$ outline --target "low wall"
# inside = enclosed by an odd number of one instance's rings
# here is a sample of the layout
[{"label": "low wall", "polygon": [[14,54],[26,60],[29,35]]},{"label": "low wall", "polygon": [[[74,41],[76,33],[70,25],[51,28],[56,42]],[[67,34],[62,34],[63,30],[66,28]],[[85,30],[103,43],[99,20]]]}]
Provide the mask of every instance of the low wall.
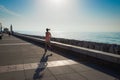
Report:
[{"label": "low wall", "polygon": [[[96,42],[85,41],[81,41],[69,39],[59,38],[53,38],[50,40],[63,43],[77,46],[81,47],[90,48],[88,49],[93,49],[97,50],[111,53],[115,54],[119,54],[120,56],[120,45],[114,44],[98,43]],[[41,36],[27,35],[29,36],[36,37],[41,39],[45,39],[43,38],[45,37]]]},{"label": "low wall", "polygon": [[99,43],[86,41],[70,40],[68,39],[54,38],[51,40],[55,41],[67,44],[69,44],[82,47],[93,49],[102,51],[111,53],[116,54],[120,54],[120,45],[112,44]]},{"label": "low wall", "polygon": [[[73,53],[73,54],[78,56],[82,54],[83,55],[91,56],[92,57],[106,61],[114,63],[120,64],[120,55],[116,54],[112,54],[108,52],[98,51],[100,50],[91,49],[83,47],[81,47],[73,45],[66,44],[53,41],[51,41],[51,45],[55,47],[56,48],[60,48],[66,50],[72,51],[76,53]],[[30,36],[23,35],[19,34],[15,34],[13,35],[23,39],[33,42],[43,45],[44,45],[44,39],[37,38]]]}]

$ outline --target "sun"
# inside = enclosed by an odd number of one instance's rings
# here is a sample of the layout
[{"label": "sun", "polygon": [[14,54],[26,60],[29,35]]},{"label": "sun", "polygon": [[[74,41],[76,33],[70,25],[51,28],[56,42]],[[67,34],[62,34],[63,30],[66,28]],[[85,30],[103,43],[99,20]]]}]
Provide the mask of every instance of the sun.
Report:
[{"label": "sun", "polygon": [[[58,10],[56,11],[66,9],[70,6],[71,6],[73,0],[35,0],[35,9],[37,9],[37,11],[41,11],[42,10],[47,11]],[[41,9],[40,10],[40,8],[41,8]]]},{"label": "sun", "polygon": [[61,4],[65,2],[65,0],[50,0],[51,2],[57,4]]},{"label": "sun", "polygon": [[68,2],[68,0],[49,0],[51,4],[58,6],[62,6],[67,4]]}]

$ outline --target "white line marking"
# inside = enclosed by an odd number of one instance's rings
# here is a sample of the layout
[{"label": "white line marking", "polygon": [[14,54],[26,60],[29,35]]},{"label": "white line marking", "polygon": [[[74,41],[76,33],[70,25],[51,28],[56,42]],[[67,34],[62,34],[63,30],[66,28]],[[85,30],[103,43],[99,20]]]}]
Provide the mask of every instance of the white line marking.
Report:
[{"label": "white line marking", "polygon": [[[14,65],[0,66],[0,73],[10,72],[14,71],[18,71],[27,70],[39,68],[52,67],[64,66],[69,65],[78,64],[78,63],[72,60],[59,60],[57,61],[51,61],[47,62],[35,63],[19,64],[15,65]],[[67,63],[67,64],[66,65],[66,63]]]},{"label": "white line marking", "polygon": [[32,43],[10,43],[8,44],[0,44],[0,46],[4,46],[15,45],[27,45]]},{"label": "white line marking", "polygon": [[20,39],[1,39],[4,41],[9,41],[18,40]]}]

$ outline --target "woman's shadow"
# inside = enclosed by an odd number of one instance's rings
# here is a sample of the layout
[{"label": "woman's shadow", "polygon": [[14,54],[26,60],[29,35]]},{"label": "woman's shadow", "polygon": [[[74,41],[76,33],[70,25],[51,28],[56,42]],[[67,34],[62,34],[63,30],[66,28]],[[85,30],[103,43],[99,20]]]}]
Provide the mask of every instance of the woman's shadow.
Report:
[{"label": "woman's shadow", "polygon": [[40,61],[40,65],[39,63],[38,67],[35,71],[34,75],[33,76],[33,80],[39,79],[43,77],[43,73],[46,68],[48,64],[47,65],[48,57],[52,56],[52,54],[48,55],[45,54],[47,53],[44,53]]}]

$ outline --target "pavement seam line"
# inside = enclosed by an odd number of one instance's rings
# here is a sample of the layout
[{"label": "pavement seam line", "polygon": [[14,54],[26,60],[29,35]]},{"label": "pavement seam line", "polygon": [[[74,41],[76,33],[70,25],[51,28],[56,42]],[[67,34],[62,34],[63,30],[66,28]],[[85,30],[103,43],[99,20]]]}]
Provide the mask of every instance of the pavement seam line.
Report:
[{"label": "pavement seam line", "polygon": [[32,43],[10,43],[8,44],[0,44],[0,46],[4,46],[15,45],[27,45]]}]

